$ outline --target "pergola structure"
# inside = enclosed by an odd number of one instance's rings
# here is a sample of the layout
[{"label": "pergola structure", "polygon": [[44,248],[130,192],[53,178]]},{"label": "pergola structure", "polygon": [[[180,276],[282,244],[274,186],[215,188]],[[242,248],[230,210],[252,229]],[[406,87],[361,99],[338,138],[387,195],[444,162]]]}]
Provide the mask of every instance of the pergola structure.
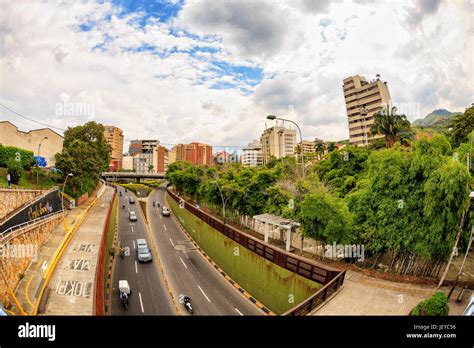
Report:
[{"label": "pergola structure", "polygon": [[295,228],[300,226],[300,224],[294,221],[286,219],[276,215],[266,213],[262,214],[253,216],[254,220],[265,224],[264,227],[264,241],[268,244],[269,230],[269,225],[278,229],[283,229],[287,231],[286,236],[286,251],[290,251],[291,243],[291,233]]}]

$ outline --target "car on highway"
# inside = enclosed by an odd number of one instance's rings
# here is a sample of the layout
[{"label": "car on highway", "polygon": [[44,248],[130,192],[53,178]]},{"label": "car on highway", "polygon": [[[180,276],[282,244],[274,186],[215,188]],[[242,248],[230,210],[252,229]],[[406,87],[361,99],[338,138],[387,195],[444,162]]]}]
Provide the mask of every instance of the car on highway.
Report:
[{"label": "car on highway", "polygon": [[135,201],[133,197],[129,197],[129,204],[135,204]]},{"label": "car on highway", "polygon": [[137,217],[135,211],[130,211],[129,213],[129,217],[130,221],[137,221]]},{"label": "car on highway", "polygon": [[150,262],[152,261],[152,257],[151,252],[149,248],[145,239],[138,239],[136,240],[137,252],[137,257],[139,262]]},{"label": "car on highway", "polygon": [[162,215],[165,216],[170,216],[170,211],[168,207],[164,206],[163,205],[162,211]]}]

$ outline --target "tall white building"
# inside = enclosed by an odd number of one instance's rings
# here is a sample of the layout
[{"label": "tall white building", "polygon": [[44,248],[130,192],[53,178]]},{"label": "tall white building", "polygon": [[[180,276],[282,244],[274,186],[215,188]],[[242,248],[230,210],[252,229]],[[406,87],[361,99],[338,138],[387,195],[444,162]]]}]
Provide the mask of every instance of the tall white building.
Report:
[{"label": "tall white building", "polygon": [[257,140],[253,140],[253,142],[248,144],[247,146],[243,148],[243,151],[241,157],[241,161],[243,165],[243,166],[247,166],[254,167],[262,165],[262,144]]},{"label": "tall white building", "polygon": [[272,157],[279,158],[290,156],[294,156],[294,149],[296,145],[296,131],[291,129],[286,128],[278,125],[273,127],[266,129],[263,133],[260,139],[262,146],[262,161],[265,165]]}]

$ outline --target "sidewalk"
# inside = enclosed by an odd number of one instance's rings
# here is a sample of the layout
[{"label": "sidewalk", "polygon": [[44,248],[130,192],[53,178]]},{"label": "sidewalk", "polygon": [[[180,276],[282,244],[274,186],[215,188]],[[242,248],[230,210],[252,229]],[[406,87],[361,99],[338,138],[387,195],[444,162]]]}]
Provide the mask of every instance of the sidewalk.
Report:
[{"label": "sidewalk", "polygon": [[[438,291],[433,287],[393,282],[366,276],[353,271],[347,270],[342,290],[312,315],[408,315],[411,309],[416,306],[419,302],[429,297]],[[449,315],[461,315],[467,304],[466,300],[459,304],[454,302],[459,290],[456,290],[449,301],[450,309]],[[447,294],[450,288],[444,287],[439,290]],[[471,294],[466,294],[463,298],[468,299]]]},{"label": "sidewalk", "polygon": [[114,189],[110,187],[105,187],[105,191],[77,231],[65,251],[52,276],[48,287],[51,289],[44,315],[94,315],[95,274],[99,249],[110,204],[114,193]]},{"label": "sidewalk", "polygon": [[[33,313],[34,306],[37,302],[40,289],[41,281],[50,261],[58,247],[59,247],[65,235],[65,230],[64,223],[60,222],[54,229],[51,235],[38,252],[38,258],[36,262],[32,262],[25,272],[25,276],[19,283],[16,289],[15,294],[24,310],[29,314]],[[66,228],[72,226],[76,219],[80,217],[95,197],[91,197],[80,206],[68,211],[65,219],[66,221]]]}]

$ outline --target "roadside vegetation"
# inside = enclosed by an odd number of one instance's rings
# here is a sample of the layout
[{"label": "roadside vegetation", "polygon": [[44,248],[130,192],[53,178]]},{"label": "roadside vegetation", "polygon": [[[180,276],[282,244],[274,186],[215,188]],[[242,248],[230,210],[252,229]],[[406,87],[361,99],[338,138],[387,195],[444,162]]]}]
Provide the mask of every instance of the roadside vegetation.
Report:
[{"label": "roadside vegetation", "polygon": [[151,193],[153,189],[143,184],[118,184],[121,186],[131,191],[140,197],[146,197]]},{"label": "roadside vegetation", "polygon": [[[301,178],[300,165],[295,158],[289,157],[271,161],[265,167],[257,168],[242,167],[239,163],[210,167],[192,165],[186,162],[176,162],[169,166],[166,176],[179,193],[222,216],[224,204],[226,218],[239,223],[254,215],[265,213],[277,214],[300,222],[303,235],[325,244],[363,244],[369,262],[363,263],[367,267],[378,268],[383,260],[385,270],[399,274],[436,277],[447,261],[457,236],[461,234],[460,248],[467,242],[472,224],[471,215],[468,211],[470,187],[473,181],[466,165],[474,123],[472,106],[463,114],[456,117],[447,136],[437,133],[430,137],[421,137],[417,140],[408,134],[411,130],[403,117],[398,119],[398,132],[392,133],[393,127],[379,127],[378,131],[385,137],[377,147],[364,148],[348,146],[339,150],[334,150],[307,168],[305,178]],[[378,120],[379,124],[392,121]],[[391,131],[384,134],[384,129]]]}]

